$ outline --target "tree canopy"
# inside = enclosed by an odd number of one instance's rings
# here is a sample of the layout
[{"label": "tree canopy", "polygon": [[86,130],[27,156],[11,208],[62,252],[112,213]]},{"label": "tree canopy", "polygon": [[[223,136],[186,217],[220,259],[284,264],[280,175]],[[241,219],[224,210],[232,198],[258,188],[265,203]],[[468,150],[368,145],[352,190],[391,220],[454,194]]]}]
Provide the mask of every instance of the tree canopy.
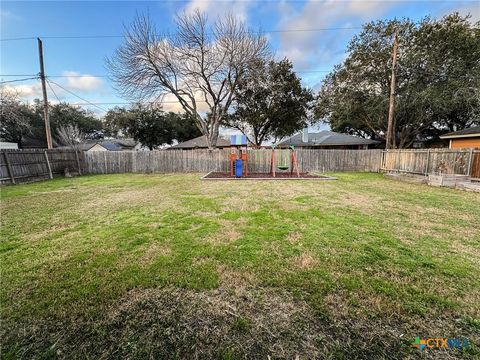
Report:
[{"label": "tree canopy", "polygon": [[49,113],[50,123],[53,134],[55,134],[61,128],[69,126],[77,127],[80,132],[84,134],[87,139],[95,139],[103,137],[103,124],[101,120],[95,117],[93,113],[80,107],[65,103],[50,105]]},{"label": "tree canopy", "polygon": [[348,56],[342,64],[337,65],[324,81],[319,94],[315,112],[317,117],[322,118],[335,130],[369,137],[386,138],[389,92],[391,73],[391,54],[394,31],[398,31],[397,85],[395,91],[395,130],[397,147],[409,147],[417,137],[423,139],[433,138],[444,132],[470,126],[480,121],[480,32],[479,23],[473,24],[468,19],[455,13],[438,20],[426,18],[418,23],[407,20],[376,21],[365,25],[361,33],[354,37],[348,47]]},{"label": "tree canopy", "polygon": [[[45,140],[45,128],[43,116],[43,109],[40,100],[36,99],[31,104],[27,104],[19,100],[19,96],[2,88],[1,105],[1,116],[0,137],[6,141],[17,142],[21,148],[27,138],[39,140]],[[60,129],[70,126],[75,126],[88,139],[103,138],[103,124],[101,120],[95,117],[93,113],[86,110],[80,107],[64,103],[58,104],[50,104],[49,110],[51,129],[56,144],[63,144],[57,137]]]},{"label": "tree canopy", "polygon": [[307,125],[307,117],[313,96],[311,91],[303,87],[300,80],[293,70],[292,64],[289,60],[285,59],[278,62],[272,61],[267,62],[261,61],[240,80],[236,91],[234,111],[224,123],[228,126],[238,129],[248,136],[250,141],[256,145],[261,145],[264,140],[277,139],[290,135]]},{"label": "tree canopy", "polygon": [[144,145],[151,149],[167,144],[172,144],[174,140],[181,142],[201,135],[192,118],[185,114],[178,114],[171,112],[165,112],[161,108],[154,106],[146,106],[137,104],[129,109],[117,107],[109,111],[105,116],[105,126],[109,134],[113,136],[130,136]]}]

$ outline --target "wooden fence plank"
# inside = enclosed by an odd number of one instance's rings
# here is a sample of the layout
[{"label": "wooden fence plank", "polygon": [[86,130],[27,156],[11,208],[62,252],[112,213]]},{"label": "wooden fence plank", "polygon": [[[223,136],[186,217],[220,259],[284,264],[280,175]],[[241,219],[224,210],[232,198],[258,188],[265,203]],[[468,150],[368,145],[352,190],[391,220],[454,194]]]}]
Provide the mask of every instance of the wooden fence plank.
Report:
[{"label": "wooden fence plank", "polygon": [[15,177],[14,177],[12,168],[8,157],[7,152],[4,152],[4,156],[8,171],[10,179],[11,179],[11,183],[13,184],[17,183],[15,181]]},{"label": "wooden fence plank", "polygon": [[[130,173],[181,173],[190,172],[229,171],[229,160],[230,148],[214,150],[203,149],[187,150],[131,151],[117,152],[86,152],[78,154],[78,160],[75,151],[46,150],[2,150],[4,156],[0,156],[0,182],[24,182],[40,180],[64,173],[65,169],[76,169],[85,174]],[[319,172],[362,171],[366,172],[393,171],[423,174],[478,174],[480,156],[479,151],[442,149],[414,150],[338,150],[316,149],[296,149],[299,172]],[[271,149],[248,149],[248,173],[266,173],[270,171]],[[280,164],[281,158],[287,154],[287,150],[278,150],[276,163]]]}]

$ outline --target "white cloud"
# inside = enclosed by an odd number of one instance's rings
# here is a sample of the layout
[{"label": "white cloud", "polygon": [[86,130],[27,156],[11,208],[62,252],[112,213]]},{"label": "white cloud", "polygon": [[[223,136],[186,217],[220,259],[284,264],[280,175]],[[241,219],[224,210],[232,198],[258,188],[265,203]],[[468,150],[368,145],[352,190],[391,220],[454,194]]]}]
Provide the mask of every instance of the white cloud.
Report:
[{"label": "white cloud", "polygon": [[[176,97],[172,94],[166,94],[160,102],[162,106],[163,110],[168,112],[170,111],[183,114],[184,110],[179,102],[178,102]],[[198,92],[194,95],[197,102],[197,109],[200,114],[205,114],[209,109],[207,104],[203,100],[203,93]]]},{"label": "white cloud", "polygon": [[[47,84],[47,93],[49,102],[54,103],[58,103],[59,101],[57,97],[62,101],[73,103],[79,99],[77,98],[60,87],[63,87],[75,93],[88,93],[97,95],[102,92],[101,87],[103,83],[102,79],[87,74],[83,75],[73,71],[65,71],[61,74],[64,76],[73,76],[54,80],[54,83]],[[43,98],[42,89],[40,80],[36,80],[35,82],[31,82],[19,84],[12,84],[5,87],[8,90],[17,92],[20,97],[26,101],[30,101],[34,99],[39,99]],[[57,82],[60,86],[55,85]]]},{"label": "white cloud", "polygon": [[[351,27],[351,21],[357,26],[366,21],[377,18],[398,2],[394,1],[365,1],[355,0],[335,1],[331,0],[321,1],[310,0],[299,10],[295,9],[292,5],[284,2],[279,4],[280,20],[279,29],[287,30],[317,29],[335,27]],[[299,68],[307,68],[316,67],[323,62],[331,61],[335,57],[339,55],[340,50],[338,46],[338,37],[354,34],[351,30],[336,31],[297,31],[280,33],[280,46],[277,54],[281,57],[287,56]]]},{"label": "white cloud", "polygon": [[15,14],[10,11],[6,10],[0,10],[0,18],[3,20],[10,19],[14,20],[18,20],[22,18],[21,17]]},{"label": "white cloud", "polygon": [[455,11],[459,12],[459,13],[464,16],[470,13],[472,22],[476,22],[480,21],[480,3],[477,1],[469,1],[465,2],[456,4],[456,6],[448,8],[438,13],[438,18],[451,13]]},{"label": "white cloud", "polygon": [[208,14],[210,20],[214,20],[218,17],[227,14],[232,14],[238,17],[243,21],[246,21],[248,16],[248,10],[252,3],[250,0],[225,1],[205,0],[191,0],[184,8],[185,12],[191,13],[197,9]]},{"label": "white cloud", "polygon": [[77,72],[71,71],[64,71],[63,74],[65,76],[71,76],[67,78],[67,85],[69,89],[82,91],[83,92],[87,92],[96,90],[104,83],[100,78],[86,74],[82,75]]},{"label": "white cloud", "polygon": [[41,84],[39,83],[32,83],[32,84],[10,85],[5,86],[5,90],[17,93],[20,97],[27,99],[41,98],[42,96],[42,91]]}]

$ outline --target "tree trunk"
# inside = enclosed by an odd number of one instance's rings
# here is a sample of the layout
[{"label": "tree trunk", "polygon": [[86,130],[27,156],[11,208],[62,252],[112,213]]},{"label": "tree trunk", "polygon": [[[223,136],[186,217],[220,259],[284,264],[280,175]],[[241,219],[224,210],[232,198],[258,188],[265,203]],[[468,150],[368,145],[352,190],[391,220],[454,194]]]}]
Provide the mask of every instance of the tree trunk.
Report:
[{"label": "tree trunk", "polygon": [[211,150],[216,148],[219,132],[219,121],[215,121],[209,133],[210,134],[206,136],[207,143],[207,147]]}]

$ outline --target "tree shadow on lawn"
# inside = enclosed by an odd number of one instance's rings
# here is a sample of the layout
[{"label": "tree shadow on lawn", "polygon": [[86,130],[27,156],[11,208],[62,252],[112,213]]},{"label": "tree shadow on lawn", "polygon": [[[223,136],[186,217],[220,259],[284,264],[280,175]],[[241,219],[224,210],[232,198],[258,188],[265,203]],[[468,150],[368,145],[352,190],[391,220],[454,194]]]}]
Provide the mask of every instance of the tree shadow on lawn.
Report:
[{"label": "tree shadow on lawn", "polygon": [[441,336],[432,329],[442,329],[445,334],[474,334],[476,324],[457,323],[446,314],[430,319],[402,319],[394,317],[367,317],[360,315],[353,317],[343,310],[341,297],[333,297],[328,311],[315,310],[306,301],[291,296],[288,292],[262,288],[219,288],[214,290],[198,291],[168,287],[167,288],[135,289],[129,291],[117,302],[104,310],[102,314],[93,318],[51,318],[2,326],[2,359],[17,358],[98,358],[107,359],[130,358],[181,359],[189,358],[202,359],[245,359],[249,358],[298,359],[367,359],[442,358],[446,359],[475,358],[478,354],[474,348],[464,352],[449,350],[425,350],[421,353],[410,345],[414,335]]}]

